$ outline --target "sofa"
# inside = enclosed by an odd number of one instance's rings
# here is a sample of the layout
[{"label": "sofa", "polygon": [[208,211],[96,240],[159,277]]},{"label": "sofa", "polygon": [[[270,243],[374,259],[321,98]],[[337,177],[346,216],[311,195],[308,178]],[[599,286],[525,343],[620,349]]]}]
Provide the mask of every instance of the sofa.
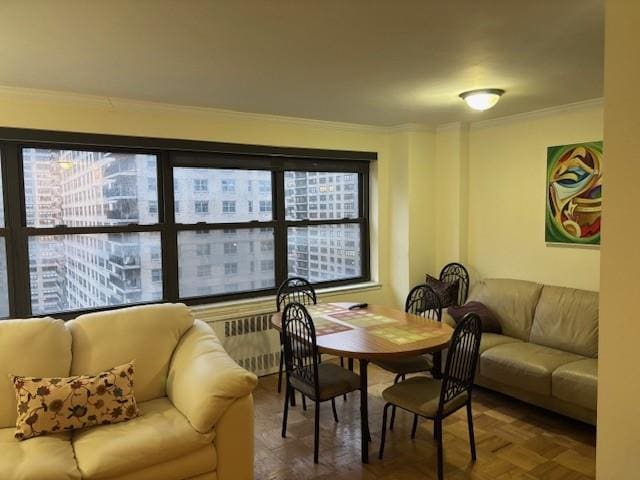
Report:
[{"label": "sofa", "polygon": [[[75,479],[163,480],[195,479],[202,480],[247,480],[253,478],[253,410],[252,393],[257,381],[255,376],[241,368],[227,355],[213,331],[206,323],[194,319],[189,308],[181,304],[158,304],[87,314],[65,323],[49,317],[0,321],[0,478],[4,480],[52,480]],[[134,389],[141,416],[125,422],[42,436],[21,441],[15,440],[16,404],[14,390],[7,375],[55,377],[97,373],[132,360],[135,362]]]},{"label": "sofa", "polygon": [[[483,333],[475,383],[483,387],[498,391],[521,400],[594,425],[596,421],[597,398],[598,332],[598,293],[594,292],[540,284],[528,281],[505,279],[486,279],[473,286],[468,301],[477,301],[486,305],[496,317],[502,329],[501,333]],[[443,314],[443,321],[455,326],[454,320],[447,314]]]}]

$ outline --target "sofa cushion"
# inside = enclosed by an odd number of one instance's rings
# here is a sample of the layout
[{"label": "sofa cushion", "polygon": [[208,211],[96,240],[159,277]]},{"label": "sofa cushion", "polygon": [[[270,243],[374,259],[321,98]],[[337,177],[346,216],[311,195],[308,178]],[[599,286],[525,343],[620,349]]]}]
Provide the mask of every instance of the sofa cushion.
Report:
[{"label": "sofa cushion", "polygon": [[469,299],[483,303],[495,314],[501,326],[504,335],[527,341],[530,335],[530,331],[536,306],[543,285],[528,281],[507,279],[485,279],[475,285],[470,294]]},{"label": "sofa cushion", "polygon": [[585,359],[578,361],[569,363],[561,366],[554,371],[552,375],[552,392],[553,396],[566,401],[574,403],[589,409],[596,410],[597,406],[597,373],[598,359]]},{"label": "sofa cushion", "polygon": [[502,344],[515,343],[522,343],[522,340],[511,337],[504,335],[493,333],[483,333],[481,337],[480,350],[480,355],[487,350]]},{"label": "sofa cushion", "polygon": [[524,390],[543,395],[551,396],[552,373],[562,365],[584,359],[584,357],[554,349],[529,343],[509,343],[496,346],[485,351],[480,358],[480,373],[490,379],[515,386]]},{"label": "sofa cushion", "polygon": [[169,366],[173,352],[181,337],[193,324],[193,318],[189,309],[184,304],[158,304],[120,309],[83,315],[67,323],[73,337],[73,357],[71,369],[72,375],[92,375],[117,365],[123,364],[134,360],[136,365],[135,393],[137,401],[142,402],[161,397],[166,396],[166,380]]},{"label": "sofa cushion", "polygon": [[65,328],[64,321],[48,318],[42,318],[19,320],[6,320],[0,321],[0,428],[7,427],[16,427],[17,408],[14,388],[8,375],[39,376],[46,377],[69,376],[71,361],[71,336]]},{"label": "sofa cushion", "polygon": [[38,437],[20,443],[14,438],[15,428],[2,428],[0,432],[0,479],[5,480],[66,480],[81,479],[81,474],[77,467],[70,438],[70,434],[66,432]]},{"label": "sofa cushion", "polygon": [[116,423],[129,420],[138,415],[138,410],[133,392],[133,381],[134,367],[133,362],[110,369],[95,376],[52,377],[54,378],[13,376],[13,382],[18,403],[18,417],[16,427],[15,438],[21,440],[49,433],[83,428],[94,425]]},{"label": "sofa cushion", "polygon": [[94,427],[74,433],[73,444],[79,468],[84,478],[99,479],[114,477],[145,468],[183,456],[213,443],[214,433],[202,434],[198,433],[166,397],[138,404],[142,415],[130,421],[116,424]]},{"label": "sofa cushion", "polygon": [[590,357],[596,357],[598,350],[598,340],[599,296],[597,292],[550,286],[545,286],[541,293],[536,310],[529,340],[534,343]]}]

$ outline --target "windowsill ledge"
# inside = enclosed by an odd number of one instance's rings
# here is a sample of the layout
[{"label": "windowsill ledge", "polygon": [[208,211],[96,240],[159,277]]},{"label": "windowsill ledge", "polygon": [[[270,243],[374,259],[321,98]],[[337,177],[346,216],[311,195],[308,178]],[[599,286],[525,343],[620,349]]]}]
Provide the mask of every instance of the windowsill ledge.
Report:
[{"label": "windowsill ledge", "polygon": [[[230,318],[234,318],[270,312],[275,310],[275,295],[271,295],[261,297],[200,305],[195,305],[190,307],[196,317],[205,321],[225,320]],[[327,297],[346,295],[356,293],[380,290],[383,286],[378,282],[372,281],[355,284],[324,288],[316,290],[318,297],[321,301]]]}]

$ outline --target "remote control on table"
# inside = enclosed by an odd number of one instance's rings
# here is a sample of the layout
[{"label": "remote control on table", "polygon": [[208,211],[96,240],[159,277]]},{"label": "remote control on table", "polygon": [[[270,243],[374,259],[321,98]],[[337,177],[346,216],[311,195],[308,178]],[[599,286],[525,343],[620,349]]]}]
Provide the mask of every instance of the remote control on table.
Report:
[{"label": "remote control on table", "polygon": [[368,307],[368,304],[366,303],[357,303],[359,304],[355,304],[347,308],[350,310],[352,310],[364,308]]}]

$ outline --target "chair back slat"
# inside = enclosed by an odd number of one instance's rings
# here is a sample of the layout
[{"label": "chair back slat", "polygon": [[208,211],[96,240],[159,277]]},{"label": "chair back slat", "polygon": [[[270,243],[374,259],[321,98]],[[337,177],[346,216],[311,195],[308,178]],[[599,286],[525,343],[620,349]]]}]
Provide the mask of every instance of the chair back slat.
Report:
[{"label": "chair back slat", "polygon": [[285,368],[289,378],[295,378],[314,387],[317,396],[319,392],[318,371],[318,353],[315,328],[311,317],[303,304],[297,302],[293,302],[285,305],[282,315],[282,329],[284,346]]},{"label": "chair back slat", "polygon": [[459,322],[454,331],[450,345],[443,375],[439,410],[441,414],[445,404],[466,391],[470,396],[473,385],[479,352],[481,336],[481,320],[477,314],[469,313]]},{"label": "chair back slat", "polygon": [[470,279],[469,278],[469,274],[467,270],[462,264],[453,262],[455,263],[450,263],[444,266],[440,273],[439,279],[443,282],[448,283],[453,283],[457,280],[459,282],[458,287],[458,305],[462,305],[466,302],[468,295]]},{"label": "chair back slat", "polygon": [[309,281],[301,277],[289,277],[279,287],[276,298],[277,304],[277,311],[281,311],[287,304],[295,302],[304,305],[311,305],[317,303],[316,293]]},{"label": "chair back slat", "polygon": [[426,284],[422,284],[414,287],[408,294],[405,304],[405,312],[425,317],[434,320],[441,321],[442,313],[441,301],[438,295],[433,288]]}]

